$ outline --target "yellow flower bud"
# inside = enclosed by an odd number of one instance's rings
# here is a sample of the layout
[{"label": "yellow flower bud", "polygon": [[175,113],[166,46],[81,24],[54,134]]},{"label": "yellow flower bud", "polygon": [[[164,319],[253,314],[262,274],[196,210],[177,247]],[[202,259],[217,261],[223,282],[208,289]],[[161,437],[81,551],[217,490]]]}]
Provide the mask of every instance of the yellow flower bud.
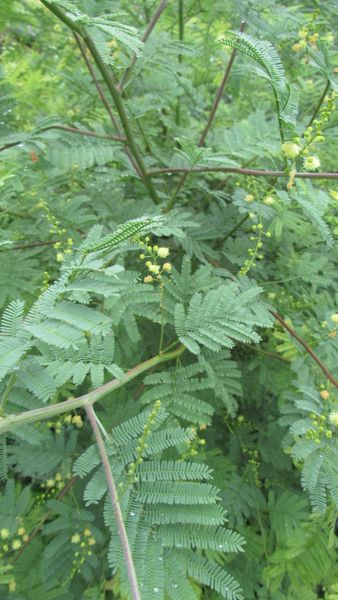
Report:
[{"label": "yellow flower bud", "polygon": [[275,204],[275,199],[271,196],[266,196],[263,201],[266,205],[271,205]]},{"label": "yellow flower bud", "polygon": [[171,271],[171,263],[167,262],[165,264],[164,262],[162,269],[163,267],[163,271],[167,271],[167,272]]},{"label": "yellow flower bud", "polygon": [[151,273],[158,274],[160,270],[160,269],[159,265],[151,264],[150,264],[148,268]]},{"label": "yellow flower bud", "polygon": [[283,143],[282,148],[283,153],[287,158],[294,159],[298,156],[301,150],[300,146],[297,144],[293,142],[289,141]]},{"label": "yellow flower bud", "polygon": [[327,390],[322,390],[320,393],[321,398],[325,400],[327,400],[329,398],[330,394]]},{"label": "yellow flower bud", "polygon": [[165,247],[159,247],[157,253],[160,258],[165,259],[169,254],[169,248]]},{"label": "yellow flower bud", "polygon": [[10,533],[8,529],[4,528],[0,530],[0,535],[1,539],[6,539],[8,538]]},{"label": "yellow flower bud", "polygon": [[74,415],[72,419],[72,423],[76,425],[79,429],[80,428],[83,426],[83,421],[80,415]]},{"label": "yellow flower bud", "polygon": [[253,194],[247,194],[245,197],[245,201],[249,203],[253,202],[255,199],[255,198]]},{"label": "yellow flower bud", "polygon": [[320,167],[320,163],[321,165],[319,158],[315,156],[309,156],[305,158],[304,163],[304,168],[310,171],[313,171]]},{"label": "yellow flower bud", "polygon": [[77,533],[78,534],[74,534],[71,539],[71,543],[74,544],[78,544],[80,542],[81,538],[79,534]]},{"label": "yellow flower bud", "polygon": [[153,277],[150,275],[146,275],[148,276],[144,277],[144,283],[151,283],[153,281]]},{"label": "yellow flower bud", "polygon": [[333,426],[338,427],[338,412],[336,411],[337,412],[333,412],[329,415],[329,419],[332,425],[335,425]]},{"label": "yellow flower bud", "polygon": [[330,318],[333,323],[338,324],[338,313],[333,313],[335,314],[332,314]]}]

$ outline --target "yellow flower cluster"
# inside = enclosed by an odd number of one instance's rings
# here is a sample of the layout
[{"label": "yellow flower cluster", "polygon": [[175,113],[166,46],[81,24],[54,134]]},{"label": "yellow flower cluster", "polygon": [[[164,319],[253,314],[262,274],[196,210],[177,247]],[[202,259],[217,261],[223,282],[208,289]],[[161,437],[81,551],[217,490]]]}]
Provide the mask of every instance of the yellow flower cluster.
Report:
[{"label": "yellow flower cluster", "polygon": [[314,441],[315,444],[319,444],[323,438],[331,439],[333,435],[332,427],[338,427],[338,412],[332,411],[332,407],[334,404],[334,398],[331,402],[331,393],[326,389],[322,389],[320,392],[320,396],[325,403],[324,414],[320,415],[313,413],[310,414],[312,424],[311,428],[307,430],[305,437],[310,440]]},{"label": "yellow flower cluster", "polygon": [[[262,253],[263,241],[263,236],[270,238],[272,234],[268,231],[264,232],[262,222],[257,224],[253,224],[251,228],[253,233],[250,237],[251,241],[255,242],[254,247],[248,249],[249,258],[245,260],[245,261],[239,272],[239,275],[246,275],[251,269],[257,267],[257,260],[261,260],[264,258],[264,254]],[[254,213],[250,213],[249,217],[255,218]]]},{"label": "yellow flower cluster", "polygon": [[181,460],[185,460],[190,457],[195,457],[200,449],[206,445],[206,441],[204,438],[200,438],[198,434],[198,429],[201,431],[205,430],[207,426],[206,424],[200,424],[199,428],[193,427],[189,428],[193,435],[192,439],[188,439],[185,443],[187,450],[181,456]]},{"label": "yellow flower cluster", "polygon": [[73,425],[79,428],[83,427],[83,421],[81,415],[71,415],[69,414],[65,416],[60,416],[57,420],[51,421],[53,420],[47,421],[47,426],[55,432],[55,434],[60,434],[64,425]]},{"label": "yellow flower cluster", "polygon": [[319,33],[316,32],[312,33],[310,31],[307,27],[304,26],[298,31],[299,41],[295,43],[292,47],[293,52],[298,52],[308,47],[308,46],[313,49],[317,48],[316,44],[319,39]]},{"label": "yellow flower cluster", "polygon": [[0,530],[0,559],[4,558],[7,555],[13,551],[19,551],[23,544],[29,541],[29,536],[26,531],[25,527],[23,527],[21,523],[18,529],[14,532],[9,529],[10,528],[4,527]]},{"label": "yellow flower cluster", "polygon": [[92,555],[92,547],[96,544],[96,540],[88,526],[80,533],[73,534],[70,541],[75,547],[74,558],[70,575],[68,579],[71,579],[80,571],[83,564],[85,563],[86,559]]},{"label": "yellow flower cluster", "polygon": [[171,263],[169,262],[159,263],[159,259],[165,259],[169,256],[170,252],[169,248],[150,244],[150,239],[147,235],[144,242],[141,240],[137,240],[137,243],[145,250],[138,256],[142,260],[146,260],[145,265],[150,273],[144,277],[144,283],[150,283],[162,280],[162,274],[171,272]]},{"label": "yellow flower cluster", "polygon": [[145,452],[148,447],[147,443],[147,439],[151,432],[157,417],[162,405],[161,401],[157,400],[155,403],[153,408],[149,415],[144,427],[143,432],[141,436],[138,440],[136,450],[136,456],[134,462],[129,464],[127,474],[128,476],[127,483],[124,485],[121,481],[118,486],[120,491],[121,496],[126,490],[129,486],[138,481],[137,475],[136,475],[138,466],[143,462]]},{"label": "yellow flower cluster", "polygon": [[53,245],[54,249],[57,250],[56,257],[57,262],[62,262],[67,254],[72,254],[73,243],[73,239],[69,237],[65,240],[65,235],[67,231],[63,226],[62,228],[61,223],[53,214],[48,205],[45,201],[41,199],[36,205],[36,208],[44,210],[46,218],[49,224],[49,233],[55,237],[59,238],[60,241],[55,242]]},{"label": "yellow flower cluster", "polygon": [[321,163],[319,157],[312,153],[315,149],[315,144],[325,142],[325,137],[323,134],[323,129],[329,120],[332,113],[336,108],[336,99],[338,96],[338,92],[332,92],[326,99],[325,105],[321,109],[318,116],[305,131],[303,138],[296,137],[283,143],[282,148],[283,155],[291,162],[290,169],[291,182],[288,186],[288,190],[292,186],[294,176],[296,172],[293,168],[296,158],[303,157],[304,161],[303,165],[305,170],[314,171],[319,168]]}]

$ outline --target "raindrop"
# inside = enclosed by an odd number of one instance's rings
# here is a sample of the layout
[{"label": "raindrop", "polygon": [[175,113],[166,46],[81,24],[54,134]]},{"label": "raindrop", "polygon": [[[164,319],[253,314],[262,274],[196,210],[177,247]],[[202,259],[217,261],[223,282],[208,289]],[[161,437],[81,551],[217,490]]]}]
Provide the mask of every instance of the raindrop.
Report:
[{"label": "raindrop", "polygon": [[157,593],[161,590],[157,587],[154,587],[153,590],[156,594]]},{"label": "raindrop", "polygon": [[130,513],[130,516],[134,517],[135,515],[135,514],[132,510]]},{"label": "raindrop", "polygon": [[222,549],[223,549],[223,544],[219,544],[219,548]]},{"label": "raindrop", "polygon": [[163,557],[160,556],[158,560],[161,562],[163,562]]},{"label": "raindrop", "polygon": [[171,587],[175,589],[178,588],[178,584],[176,583],[172,583],[172,586]]}]

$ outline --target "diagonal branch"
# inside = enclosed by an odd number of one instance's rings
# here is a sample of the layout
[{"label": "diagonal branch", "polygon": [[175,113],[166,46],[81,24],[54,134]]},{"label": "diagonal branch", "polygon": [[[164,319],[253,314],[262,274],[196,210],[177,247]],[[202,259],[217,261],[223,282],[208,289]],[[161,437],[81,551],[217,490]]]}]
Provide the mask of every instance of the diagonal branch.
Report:
[{"label": "diagonal branch", "polygon": [[[145,43],[149,37],[153,30],[162,13],[168,4],[168,0],[162,0],[159,5],[154,14],[148,25],[146,30],[141,39],[142,42]],[[120,82],[117,87],[121,93],[130,75],[130,73],[134,66],[137,60],[136,54],[134,54],[130,64],[126,69],[122,77]]]},{"label": "diagonal branch", "polygon": [[[223,94],[225,86],[228,80],[233,64],[235,58],[237,53],[237,49],[233,48],[231,55],[229,60],[221,83],[219,87],[208,118],[206,125],[204,129],[201,137],[198,144],[198,148],[203,146],[214,119]],[[167,209],[169,211],[173,208],[176,202],[177,195],[183,186],[186,179],[190,171],[188,169],[182,176],[178,183],[170,200],[168,204]],[[242,21],[240,31],[240,33],[243,33],[246,24],[245,21]]]},{"label": "diagonal branch", "polygon": [[94,435],[105,474],[108,490],[115,517],[115,521],[123,552],[132,598],[134,600],[141,600],[135,568],[129,542],[118,497],[117,491],[110,465],[109,459],[103,439],[98,425],[93,407],[90,403],[86,408],[86,413]]},{"label": "diagonal branch", "polygon": [[159,364],[178,358],[184,352],[185,347],[180,344],[175,350],[154,356],[146,361],[137,365],[125,373],[123,379],[115,379],[93,390],[82,396],[54,404],[16,414],[11,414],[4,417],[0,417],[0,433],[4,433],[13,429],[17,426],[50,418],[56,415],[85,407],[89,404],[93,404],[113,391],[125,385],[139,375]]},{"label": "diagonal branch", "polygon": [[338,382],[319,358],[315,353],[309,346],[297,333],[293,328],[291,328],[279,314],[273,311],[270,311],[274,317],[281,325],[285,329],[289,332],[291,336],[295,338],[305,349],[307,352],[319,366],[329,381],[338,389]]},{"label": "diagonal branch", "polygon": [[316,118],[319,111],[325,99],[326,95],[330,88],[331,83],[328,79],[327,82],[323,92],[317,104],[310,120],[307,126],[307,128],[311,126],[313,122]]}]

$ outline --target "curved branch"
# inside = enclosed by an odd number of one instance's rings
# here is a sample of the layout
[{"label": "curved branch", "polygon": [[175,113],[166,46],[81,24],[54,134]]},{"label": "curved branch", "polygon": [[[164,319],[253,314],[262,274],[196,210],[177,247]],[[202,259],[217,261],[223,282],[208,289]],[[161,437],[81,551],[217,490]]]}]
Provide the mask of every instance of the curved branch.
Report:
[{"label": "curved branch", "polygon": [[319,358],[315,353],[303,339],[299,336],[295,330],[291,328],[279,314],[273,311],[270,311],[276,320],[281,324],[283,328],[287,330],[290,334],[293,337],[304,347],[307,352],[319,366],[329,381],[338,389],[338,382]]}]

